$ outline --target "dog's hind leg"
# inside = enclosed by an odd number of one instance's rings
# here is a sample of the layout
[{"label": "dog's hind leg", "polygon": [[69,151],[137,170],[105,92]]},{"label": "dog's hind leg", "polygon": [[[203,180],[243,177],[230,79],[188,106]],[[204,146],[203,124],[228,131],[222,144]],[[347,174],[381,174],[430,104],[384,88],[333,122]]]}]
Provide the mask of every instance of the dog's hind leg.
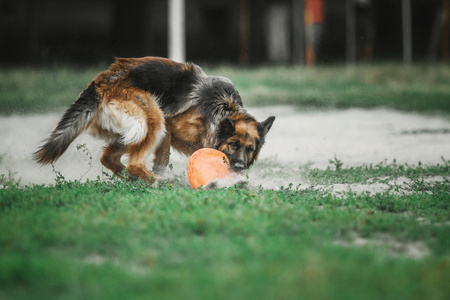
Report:
[{"label": "dog's hind leg", "polygon": [[146,158],[148,153],[159,146],[166,136],[166,132],[163,113],[155,102],[148,102],[146,107],[147,133],[144,139],[137,143],[130,144],[127,151],[129,155],[129,162],[127,170],[130,176],[144,180],[152,184],[156,179],[155,174],[149,171],[146,167]]},{"label": "dog's hind leg", "polygon": [[127,170],[132,179],[138,178],[146,181],[149,183],[153,183],[156,179],[155,174],[151,172],[147,169],[145,164],[147,155],[150,151],[155,146],[156,142],[157,132],[150,132],[145,139],[140,143],[136,145],[130,145],[128,150],[129,158],[129,162]]},{"label": "dog's hind leg", "polygon": [[164,138],[156,150],[154,160],[153,171],[157,173],[158,174],[163,174],[169,162],[170,155],[171,137],[171,133],[169,125],[166,122],[166,134]]},{"label": "dog's hind leg", "polygon": [[106,147],[101,158],[101,163],[107,168],[113,172],[116,176],[122,178],[121,174],[126,167],[122,164],[120,160],[122,156],[126,153],[127,149],[127,147],[123,145],[116,143],[115,143]]},{"label": "dog's hind leg", "polygon": [[153,96],[145,92],[134,89],[117,89],[115,94],[108,94],[104,96],[106,99],[99,109],[100,111],[93,127],[92,133],[104,138],[109,142],[112,140],[115,142],[107,147],[101,159],[102,164],[110,169],[118,176],[126,168],[120,161],[120,157],[125,153],[129,154],[129,163],[126,169],[131,178],[129,179],[141,179],[151,183],[155,180],[154,174],[147,169],[145,165],[146,156],[149,152],[157,147],[165,135],[165,131],[164,116]]}]

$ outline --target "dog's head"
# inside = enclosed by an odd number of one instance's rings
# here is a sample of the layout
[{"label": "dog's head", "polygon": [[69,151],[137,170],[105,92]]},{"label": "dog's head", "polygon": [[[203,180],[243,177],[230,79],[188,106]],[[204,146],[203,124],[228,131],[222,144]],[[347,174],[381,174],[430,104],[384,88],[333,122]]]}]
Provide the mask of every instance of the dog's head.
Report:
[{"label": "dog's head", "polygon": [[216,133],[216,148],[226,154],[230,162],[231,169],[236,172],[240,172],[250,167],[257,158],[265,140],[266,135],[270,129],[275,119],[274,115],[261,122],[257,122],[250,114],[238,112],[227,116],[221,119],[218,125]]}]

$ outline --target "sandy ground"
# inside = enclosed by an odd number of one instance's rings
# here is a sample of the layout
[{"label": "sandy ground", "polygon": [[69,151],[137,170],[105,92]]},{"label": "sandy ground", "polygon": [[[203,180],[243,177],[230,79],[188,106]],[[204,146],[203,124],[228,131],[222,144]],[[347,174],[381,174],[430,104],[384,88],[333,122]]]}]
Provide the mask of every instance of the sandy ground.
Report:
[{"label": "sandy ground", "polygon": [[[391,163],[394,158],[399,163],[417,164],[420,160],[423,164],[442,163],[441,157],[450,158],[450,124],[447,120],[414,114],[382,109],[372,110],[353,109],[338,111],[304,112],[298,111],[293,107],[277,106],[276,107],[254,108],[247,109],[260,120],[274,114],[277,118],[268,135],[259,159],[249,174],[250,185],[268,188],[276,188],[290,184],[307,184],[307,179],[301,177],[299,169],[306,166],[324,168],[329,166],[329,159],[336,157],[343,162],[344,166],[355,166],[386,161]],[[33,162],[32,154],[58,121],[61,114],[52,113],[44,115],[10,116],[0,118],[0,174],[11,174],[15,180],[21,179],[22,184],[44,184],[54,183],[55,175],[50,165],[40,166]],[[105,178],[101,171],[106,171],[99,162],[102,151],[102,142],[82,133],[54,166],[68,179]],[[173,173],[185,180],[187,158],[175,153],[172,155]],[[93,165],[90,171],[87,156],[75,147],[79,144],[85,144],[92,154]],[[152,156],[148,160],[148,166],[151,167]]]}]

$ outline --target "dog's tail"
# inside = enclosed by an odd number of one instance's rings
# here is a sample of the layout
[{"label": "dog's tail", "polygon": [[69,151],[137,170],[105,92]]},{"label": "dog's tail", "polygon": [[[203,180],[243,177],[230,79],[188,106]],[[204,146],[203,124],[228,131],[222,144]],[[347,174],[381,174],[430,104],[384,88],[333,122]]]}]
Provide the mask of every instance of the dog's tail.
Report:
[{"label": "dog's tail", "polygon": [[43,145],[33,154],[38,163],[42,164],[51,163],[58,159],[65,151],[73,140],[91,124],[92,120],[95,115],[98,108],[99,100],[99,96],[94,82],[90,82],[92,83],[81,93],[79,97],[67,110],[57,125]]}]

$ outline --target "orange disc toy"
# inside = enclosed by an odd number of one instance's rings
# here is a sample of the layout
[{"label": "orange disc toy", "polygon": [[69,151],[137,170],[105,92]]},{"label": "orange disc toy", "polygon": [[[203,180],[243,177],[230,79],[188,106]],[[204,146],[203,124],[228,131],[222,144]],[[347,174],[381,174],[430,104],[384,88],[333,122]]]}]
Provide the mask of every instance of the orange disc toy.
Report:
[{"label": "orange disc toy", "polygon": [[210,148],[203,148],[194,152],[189,159],[187,167],[187,174],[190,182],[194,189],[196,189],[201,186],[205,186],[209,182],[219,179],[232,180],[235,175],[229,168],[229,160],[223,152]]}]

